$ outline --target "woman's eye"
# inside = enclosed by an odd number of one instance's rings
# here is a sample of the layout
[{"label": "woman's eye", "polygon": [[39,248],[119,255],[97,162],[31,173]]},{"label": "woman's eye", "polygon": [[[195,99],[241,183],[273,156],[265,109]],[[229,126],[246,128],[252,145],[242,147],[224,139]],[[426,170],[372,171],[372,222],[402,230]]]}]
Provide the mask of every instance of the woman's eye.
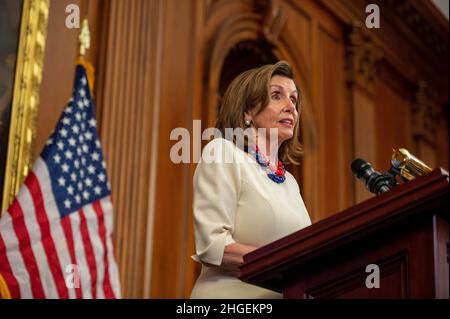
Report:
[{"label": "woman's eye", "polygon": [[272,93],[272,98],[276,100],[279,100],[280,98],[280,94],[278,93],[274,93],[273,95]]},{"label": "woman's eye", "polygon": [[297,103],[297,99],[294,97],[292,97],[291,100],[294,105]]}]

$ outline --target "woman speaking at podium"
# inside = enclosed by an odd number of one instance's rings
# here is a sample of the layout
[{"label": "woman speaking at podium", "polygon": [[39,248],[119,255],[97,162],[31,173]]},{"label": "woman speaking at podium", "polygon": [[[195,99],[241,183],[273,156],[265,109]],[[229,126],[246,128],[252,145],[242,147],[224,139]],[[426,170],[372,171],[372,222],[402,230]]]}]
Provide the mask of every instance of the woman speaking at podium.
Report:
[{"label": "woman speaking at podium", "polygon": [[268,65],[246,71],[235,78],[229,86],[223,98],[215,127],[226,137],[230,129],[236,132],[246,132],[248,138],[216,138],[209,142],[203,150],[201,160],[197,166],[194,176],[193,212],[194,218],[196,254],[192,258],[202,264],[201,272],[192,290],[191,298],[280,298],[282,294],[239,281],[239,267],[243,262],[243,256],[257,248],[312,224],[300,193],[298,184],[293,176],[285,170],[283,164],[297,164],[301,149],[298,141],[299,94],[290,65],[282,61],[272,65]]}]

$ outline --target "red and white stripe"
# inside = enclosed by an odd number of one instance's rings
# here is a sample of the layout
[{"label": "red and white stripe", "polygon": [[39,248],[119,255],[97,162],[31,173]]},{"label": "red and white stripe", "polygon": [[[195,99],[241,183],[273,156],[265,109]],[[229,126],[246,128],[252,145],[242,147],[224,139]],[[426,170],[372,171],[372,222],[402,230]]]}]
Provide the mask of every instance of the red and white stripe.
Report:
[{"label": "red and white stripe", "polygon": [[[112,237],[112,207],[109,196],[93,203],[89,204],[61,219],[53,194],[48,169],[44,161],[38,157],[31,172],[23,185],[15,202],[0,220],[0,273],[7,284],[13,298],[120,298],[120,289],[117,268],[113,252]],[[70,288],[66,286],[66,279],[70,274],[65,272],[69,264],[76,264],[80,270],[81,288]]]}]

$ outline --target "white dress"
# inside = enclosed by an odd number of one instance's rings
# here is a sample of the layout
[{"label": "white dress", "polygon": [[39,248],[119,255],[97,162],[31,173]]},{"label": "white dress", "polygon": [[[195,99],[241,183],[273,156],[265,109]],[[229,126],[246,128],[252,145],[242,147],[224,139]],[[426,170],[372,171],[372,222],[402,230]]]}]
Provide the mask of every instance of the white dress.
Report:
[{"label": "white dress", "polygon": [[[286,170],[286,180],[282,183],[278,184],[272,181],[253,157],[237,147],[232,142],[222,138],[216,138],[207,144],[202,153],[202,158],[196,168],[194,179],[193,209],[195,234],[196,254],[192,258],[197,261],[217,265],[221,264],[225,246],[231,243],[240,243],[260,247],[312,224],[300,193],[298,185],[294,177]],[[243,282],[234,277],[223,274],[215,268],[202,265],[201,273],[195,284],[191,294],[191,298],[282,298],[281,294]]]}]

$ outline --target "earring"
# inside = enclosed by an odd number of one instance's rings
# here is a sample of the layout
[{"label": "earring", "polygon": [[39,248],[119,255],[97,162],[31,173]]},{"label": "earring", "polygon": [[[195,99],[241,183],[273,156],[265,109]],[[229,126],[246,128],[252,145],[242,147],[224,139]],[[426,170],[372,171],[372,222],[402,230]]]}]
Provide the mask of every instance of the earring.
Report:
[{"label": "earring", "polygon": [[245,124],[248,128],[250,126],[251,122],[251,120],[246,119],[245,122]]}]

